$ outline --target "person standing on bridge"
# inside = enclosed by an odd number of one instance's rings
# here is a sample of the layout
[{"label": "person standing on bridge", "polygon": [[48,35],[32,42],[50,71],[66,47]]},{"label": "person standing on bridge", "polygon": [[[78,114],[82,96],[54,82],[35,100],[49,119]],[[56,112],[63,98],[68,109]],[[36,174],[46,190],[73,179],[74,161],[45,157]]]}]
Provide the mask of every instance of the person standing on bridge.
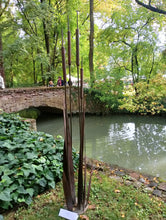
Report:
[{"label": "person standing on bridge", "polygon": [[48,86],[50,87],[54,87],[54,84],[51,78],[49,78],[49,82]]},{"label": "person standing on bridge", "polygon": [[0,89],[5,89],[5,86],[3,77],[2,77],[0,73]]},{"label": "person standing on bridge", "polygon": [[63,80],[62,80],[61,76],[58,77],[57,86],[63,86],[64,84]]}]

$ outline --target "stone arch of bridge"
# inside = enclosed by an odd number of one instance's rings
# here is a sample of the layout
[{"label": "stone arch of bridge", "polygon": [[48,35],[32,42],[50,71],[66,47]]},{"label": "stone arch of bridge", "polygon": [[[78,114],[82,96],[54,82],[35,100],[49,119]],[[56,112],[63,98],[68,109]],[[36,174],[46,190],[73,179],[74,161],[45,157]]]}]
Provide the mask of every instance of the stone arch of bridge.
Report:
[{"label": "stone arch of bridge", "polygon": [[45,88],[30,88],[10,89],[6,89],[2,91],[0,91],[0,109],[5,112],[7,113],[18,112],[24,109],[27,109],[31,107],[39,108],[40,107],[54,111],[58,112],[62,112],[64,107],[64,88],[52,88],[52,89],[43,87]]}]

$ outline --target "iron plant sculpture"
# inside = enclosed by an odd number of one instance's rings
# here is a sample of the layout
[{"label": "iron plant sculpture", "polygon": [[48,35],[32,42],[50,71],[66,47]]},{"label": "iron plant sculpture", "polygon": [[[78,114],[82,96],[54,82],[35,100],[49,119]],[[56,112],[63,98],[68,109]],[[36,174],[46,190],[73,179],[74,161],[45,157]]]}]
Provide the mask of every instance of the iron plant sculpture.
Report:
[{"label": "iron plant sculpture", "polygon": [[[71,99],[71,84],[69,84],[70,90],[69,88],[70,110],[70,123],[69,121],[67,109],[67,105],[66,72],[65,53],[65,49],[63,43],[63,31],[62,34],[62,58],[63,76],[65,84],[65,90],[64,111],[64,143],[63,166],[63,186],[67,209],[70,211],[76,210],[79,212],[84,212],[88,204],[89,194],[90,194],[91,176],[90,177],[88,189],[87,196],[86,195],[87,182],[86,173],[86,163],[84,167],[83,161],[85,148],[84,150],[84,136],[85,114],[84,103],[83,80],[83,62],[81,62],[81,69],[79,70],[80,63],[79,60],[79,40],[78,17],[78,11],[77,13],[77,18],[76,41],[76,62],[77,68],[78,90],[78,97],[79,119],[80,143],[79,156],[78,179],[78,185],[77,200],[76,197],[75,188],[74,173],[74,169],[72,157],[72,122]],[[71,82],[71,69],[70,71],[71,63],[71,37],[69,27],[69,18],[68,21],[68,55],[69,77],[69,82]],[[80,80],[80,85],[78,84]]]}]

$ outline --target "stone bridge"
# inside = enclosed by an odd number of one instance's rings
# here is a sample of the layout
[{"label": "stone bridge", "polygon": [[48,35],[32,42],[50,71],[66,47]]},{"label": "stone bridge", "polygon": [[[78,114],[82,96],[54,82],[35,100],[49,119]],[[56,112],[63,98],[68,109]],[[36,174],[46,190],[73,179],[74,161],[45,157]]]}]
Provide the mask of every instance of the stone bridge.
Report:
[{"label": "stone bridge", "polygon": [[[61,112],[63,111],[64,105],[65,91],[64,87],[56,87],[52,88],[46,87],[35,87],[33,88],[26,88],[8,89],[0,90],[0,109],[7,113],[17,112],[21,110],[30,108],[31,107],[50,108],[56,112],[60,111]],[[72,88],[72,93],[71,91],[72,97],[71,96],[72,102],[72,112],[77,112],[78,110],[77,99],[77,89],[73,87]],[[69,109],[69,86],[67,89],[67,101],[68,111]]]}]

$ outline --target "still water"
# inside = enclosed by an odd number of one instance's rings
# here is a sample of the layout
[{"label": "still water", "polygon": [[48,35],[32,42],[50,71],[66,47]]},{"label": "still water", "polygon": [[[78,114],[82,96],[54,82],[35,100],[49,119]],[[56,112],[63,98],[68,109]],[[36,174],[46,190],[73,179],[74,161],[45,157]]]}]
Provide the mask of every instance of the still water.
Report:
[{"label": "still water", "polygon": [[[86,153],[87,157],[95,159],[112,164],[115,164],[127,168],[145,173],[150,174],[161,177],[166,180],[166,118],[164,117],[133,116],[123,115],[114,115],[110,116],[86,116],[85,127],[85,141]],[[64,134],[63,120],[62,116],[51,115],[46,117],[42,117],[37,120],[37,127],[38,131],[43,131],[53,135],[54,136],[60,135],[63,136]],[[73,145],[77,150],[79,147],[79,134],[78,117],[74,116],[72,121],[73,133]]]}]

